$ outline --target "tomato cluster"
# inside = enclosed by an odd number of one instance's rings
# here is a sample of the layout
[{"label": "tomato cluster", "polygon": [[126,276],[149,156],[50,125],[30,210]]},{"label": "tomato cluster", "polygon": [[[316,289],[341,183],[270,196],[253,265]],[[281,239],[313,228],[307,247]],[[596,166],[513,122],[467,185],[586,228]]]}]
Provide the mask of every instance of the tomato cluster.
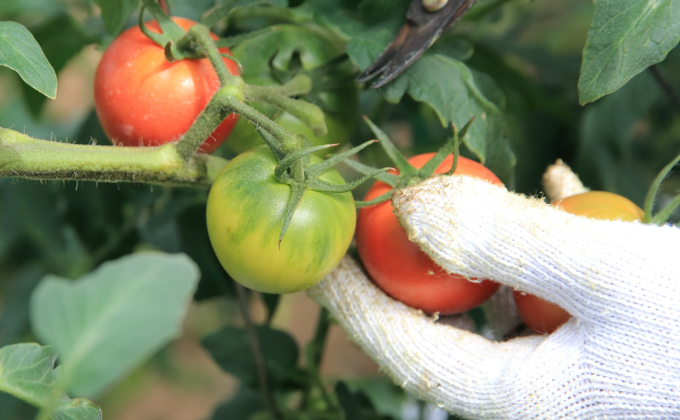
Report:
[{"label": "tomato cluster", "polygon": [[[228,163],[213,184],[207,203],[208,231],[213,248],[223,266],[234,279],[254,290],[270,293],[289,293],[304,289],[319,281],[335,267],[349,247],[356,226],[357,250],[366,270],[379,287],[395,299],[428,313],[452,314],[467,311],[481,304],[495,293],[500,284],[484,279],[469,279],[446,272],[410,241],[394,215],[390,201],[361,209],[357,217],[352,194],[307,191],[298,205],[282,240],[280,236],[291,197],[291,186],[274,176],[279,159],[265,146],[250,148],[259,141],[251,124],[242,124],[237,136],[230,140],[230,147],[239,152],[249,149]],[[129,146],[151,146],[176,141],[187,131],[219,86],[217,75],[207,58],[167,61],[164,49],[145,35],[137,26],[123,33],[109,46],[98,67],[95,78],[95,104],[103,129],[114,144]],[[244,43],[234,51],[247,62],[249,48],[260,48],[273,55],[272,64],[253,63],[248,77],[263,84],[275,84],[273,74],[288,71],[296,52],[300,54],[301,71],[312,72],[341,53],[330,38],[325,38],[311,28],[283,25],[278,32],[271,32]],[[601,219],[642,220],[642,211],[628,199],[609,193],[591,192],[560,200],[555,205],[571,213]],[[309,97],[327,110],[326,120],[332,140],[344,143],[352,128],[356,103],[356,88],[352,82],[350,91],[328,90],[314,93]],[[526,324],[537,333],[550,333],[568,320],[569,314],[554,304],[528,294],[515,291],[514,296],[519,311]],[[479,178],[497,185],[503,184],[492,172],[477,162],[459,157],[455,173]],[[205,141],[199,150],[210,154],[225,140],[236,124],[237,116],[232,113]],[[288,129],[304,133],[314,142],[322,142],[289,113],[271,114]],[[390,186],[378,180],[368,191],[365,200],[369,201],[390,191]],[[342,178],[334,169],[327,169],[317,179],[335,185],[345,184]],[[413,157],[408,162],[415,168],[422,168],[435,154],[429,153]],[[442,174],[450,170],[453,157],[449,155],[434,172]],[[222,58],[233,75],[239,74],[239,65],[227,58]],[[172,18],[185,30],[196,24],[188,19]],[[149,31],[160,32],[158,24],[153,21],[146,24]],[[320,161],[318,157],[312,157],[310,165]],[[230,54],[229,49],[223,48],[219,52]]]}]

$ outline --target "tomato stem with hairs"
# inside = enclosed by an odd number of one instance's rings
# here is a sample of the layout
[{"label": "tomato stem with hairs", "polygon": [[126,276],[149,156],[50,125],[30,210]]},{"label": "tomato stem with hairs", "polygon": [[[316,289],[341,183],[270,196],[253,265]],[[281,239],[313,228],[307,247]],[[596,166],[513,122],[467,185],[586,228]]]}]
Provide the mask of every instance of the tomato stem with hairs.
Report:
[{"label": "tomato stem with hairs", "polygon": [[[272,136],[276,141],[276,145],[283,153],[287,154],[300,149],[302,145],[300,138],[284,129],[268,118],[243,102],[246,91],[246,86],[241,77],[230,74],[206,26],[201,24],[197,24],[190,28],[186,36],[180,39],[177,44],[179,49],[188,48],[190,43],[195,43],[203,53],[207,56],[216,72],[222,87],[214,94],[209,103],[182,138],[177,144],[177,149],[185,160],[190,160],[205,140],[219,125],[228,115],[234,112],[246,118]],[[288,111],[290,107],[302,110],[299,114],[316,115],[311,109],[316,106],[310,104],[300,105],[293,100],[277,93],[265,94],[263,89],[252,88],[248,91],[257,93],[258,97],[277,98],[279,106]],[[302,162],[298,162],[291,165],[290,172],[294,179],[302,181],[304,177]],[[286,88],[293,92],[302,90],[302,84],[306,84],[303,79],[299,79]],[[317,108],[320,115],[323,122],[323,112]]]},{"label": "tomato stem with hairs", "polygon": [[196,43],[200,49],[210,61],[219,79],[222,87],[229,86],[242,89],[244,85],[243,79],[239,76],[232,75],[227,68],[217,47],[211,37],[209,28],[199,23],[189,29],[186,36],[178,41],[178,48],[185,42]]},{"label": "tomato stem with hairs", "polygon": [[[325,122],[325,117],[323,112],[319,107],[308,102],[296,100],[288,97],[294,95],[284,95],[279,93],[280,89],[275,89],[264,87],[250,85],[246,85],[245,94],[245,99],[250,102],[262,102],[285,111],[297,118],[313,130],[315,136],[320,137],[326,136],[328,132]],[[311,79],[307,78],[309,86],[311,86]],[[305,79],[298,79],[298,81],[304,83]]]},{"label": "tomato stem with hairs", "polygon": [[61,180],[109,182],[131,182],[178,186],[194,186],[209,187],[227,161],[219,157],[201,154],[192,156],[189,160],[184,160],[172,143],[156,147],[129,147],[74,144],[35,139],[24,134],[5,128],[0,128],[0,176],[42,180]]}]

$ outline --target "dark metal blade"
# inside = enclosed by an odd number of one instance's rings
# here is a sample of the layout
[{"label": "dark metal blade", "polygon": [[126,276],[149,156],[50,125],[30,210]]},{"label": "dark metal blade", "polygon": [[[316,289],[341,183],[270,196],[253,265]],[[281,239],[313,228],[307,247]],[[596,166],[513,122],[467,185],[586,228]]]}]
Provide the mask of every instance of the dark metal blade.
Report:
[{"label": "dark metal blade", "polygon": [[407,15],[407,20],[396,37],[382,53],[374,63],[357,77],[357,82],[362,83],[379,75],[378,79],[370,87],[375,89],[383,86],[391,81],[417,60],[439,37],[443,33],[447,30],[474,4],[476,0],[450,0],[441,10],[434,12],[429,12],[422,6],[422,0],[414,0]]}]

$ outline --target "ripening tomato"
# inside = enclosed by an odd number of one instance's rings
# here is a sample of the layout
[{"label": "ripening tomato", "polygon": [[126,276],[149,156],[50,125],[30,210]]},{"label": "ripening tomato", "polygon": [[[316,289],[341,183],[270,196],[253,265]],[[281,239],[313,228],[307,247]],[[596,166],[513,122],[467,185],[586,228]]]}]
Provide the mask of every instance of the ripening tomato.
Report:
[{"label": "ripening tomato", "polygon": [[[575,215],[585,216],[590,218],[604,220],[643,221],[644,213],[636,204],[624,197],[613,193],[597,191],[592,191],[575,195],[554,202],[553,205]],[[571,316],[567,311],[555,304],[547,301],[536,296],[518,291],[514,291],[513,296],[520,316],[527,326],[535,332],[541,334],[548,334],[553,332],[569,320]]]},{"label": "ripening tomato", "polygon": [[[299,204],[279,247],[279,236],[281,232],[287,203],[291,195],[291,187],[276,180],[274,170],[278,162],[267,146],[259,146],[238,156],[227,164],[218,176],[210,190],[207,206],[207,224],[210,240],[218,259],[231,277],[248,288],[265,293],[292,293],[312,286],[328,274],[340,261],[350,245],[354,232],[356,217],[355,205],[351,193],[328,193],[308,190]],[[318,179],[335,184],[344,184],[344,180],[335,169],[329,168]],[[312,164],[320,162],[320,158],[312,155]]]},{"label": "ripening tomato", "polygon": [[[105,52],[96,70],[94,86],[95,107],[102,126],[107,136],[115,145],[130,146],[155,146],[178,140],[188,129],[207,104],[220,85],[216,74],[207,58],[195,60],[187,59],[171,62],[166,60],[163,48],[143,34],[139,27],[135,26],[125,31],[112,42]],[[238,116],[231,113],[204,142],[199,151],[210,154],[227,138],[237,121]],[[178,17],[172,19],[185,30],[197,22]],[[224,58],[230,73],[236,75],[240,73],[238,66],[234,61]],[[160,32],[158,24],[153,20],[146,24],[149,31]],[[220,48],[221,52],[230,54],[229,48]]]},{"label": "ripening tomato", "polygon": [[[356,238],[358,252],[365,268],[378,286],[390,296],[408,305],[428,313],[450,314],[463,312],[478,306],[492,296],[500,285],[489,280],[469,281],[460,275],[448,274],[440,267],[415,244],[409,240],[406,231],[402,228],[393,212],[390,201],[359,209]],[[460,156],[455,173],[479,178],[498,185],[502,185],[501,181],[485,166]],[[369,190],[364,200],[371,200],[389,191],[390,187],[378,180]],[[409,158],[409,163],[418,168],[424,166],[435,153],[428,153]],[[445,173],[451,168],[453,156],[449,156],[434,173]]]}]

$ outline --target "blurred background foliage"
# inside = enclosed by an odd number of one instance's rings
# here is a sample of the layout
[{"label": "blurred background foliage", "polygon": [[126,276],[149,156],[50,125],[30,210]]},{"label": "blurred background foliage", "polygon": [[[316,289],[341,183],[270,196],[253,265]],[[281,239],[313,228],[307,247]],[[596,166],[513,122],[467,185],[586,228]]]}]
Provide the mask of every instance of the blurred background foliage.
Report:
[{"label": "blurred background foliage", "polygon": [[[235,300],[235,292],[211,250],[204,225],[207,191],[122,184],[69,183],[0,179],[0,346],[32,340],[27,303],[34,287],[46,272],[74,280],[106,261],[149,248],[171,253],[185,252],[200,266],[202,277],[182,336],[123,381],[95,400],[109,419],[245,419],[247,414],[262,408],[251,366],[248,342]],[[512,1],[480,0],[479,4],[498,4],[489,13],[464,19],[447,35],[471,44],[466,64],[472,69],[490,76],[503,94],[498,99],[507,122],[509,143],[517,158],[513,177],[508,180],[511,188],[527,194],[541,194],[540,178],[547,165],[559,158],[571,165],[589,188],[620,193],[640,205],[655,174],[680,151],[680,103],[658,82],[661,76],[671,87],[680,88],[680,53],[676,49],[654,69],[639,74],[617,92],[585,106],[579,105],[577,87],[582,52],[593,13],[592,0]],[[60,78],[57,99],[49,101],[23,84],[16,74],[0,66],[0,125],[40,138],[64,142],[109,144],[93,111],[92,80],[102,49],[112,38],[100,17],[99,2],[88,0],[3,0],[0,4],[0,19],[21,22],[34,34]],[[333,325],[321,370],[348,413],[371,406],[385,418],[409,420],[421,418],[446,419],[446,415],[415,401],[378,374],[376,366]],[[430,107],[407,96],[398,103],[390,103],[377,91],[361,90],[350,142],[356,145],[374,136],[360,118],[364,114],[381,127],[407,156],[437,149],[450,134]],[[318,307],[301,294],[283,296],[270,325],[267,310],[276,307],[277,298],[253,296],[251,311],[262,326],[262,341],[278,351],[272,356],[276,388],[296,390],[305,385],[295,384],[297,363],[312,336]],[[216,28],[223,35],[232,35],[282,21],[282,16],[244,10]],[[212,0],[175,0],[170,3],[172,14],[198,20],[216,2]],[[32,419],[34,409],[5,394],[0,394],[0,420]],[[361,158],[374,166],[389,165],[379,147],[366,149]],[[663,184],[660,202],[670,199],[680,186],[680,178],[673,175]],[[355,10],[372,6],[371,1],[345,0],[338,3]],[[229,158],[234,153],[225,147],[217,152]],[[290,0],[290,6],[305,6],[304,2]],[[136,25],[134,14],[124,26]],[[345,167],[344,175],[355,175]]]}]

